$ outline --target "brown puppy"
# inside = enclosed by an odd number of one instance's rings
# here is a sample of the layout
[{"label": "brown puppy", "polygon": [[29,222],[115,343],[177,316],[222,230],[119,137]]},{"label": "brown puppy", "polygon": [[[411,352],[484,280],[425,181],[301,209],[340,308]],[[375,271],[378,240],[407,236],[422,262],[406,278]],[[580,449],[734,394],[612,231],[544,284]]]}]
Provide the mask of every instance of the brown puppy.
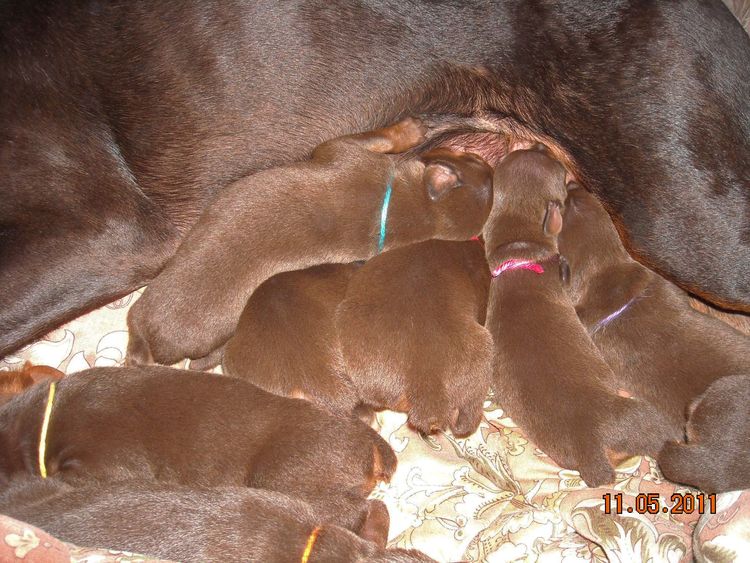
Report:
[{"label": "brown puppy", "polygon": [[625,250],[607,213],[594,196],[581,187],[569,191],[564,218],[564,227],[559,239],[560,252],[565,256],[571,267],[571,281],[568,291],[579,317],[605,360],[615,372],[618,386],[632,395],[652,403],[680,429],[684,428],[688,405],[718,378],[732,374],[750,373],[750,338],[717,319],[696,311],[683,291],[633,260]]},{"label": "brown puppy", "polygon": [[45,481],[36,479],[17,484],[0,494],[0,512],[37,526],[60,539],[80,545],[124,550],[177,561],[296,563],[301,561],[325,563],[364,561],[389,562],[434,561],[416,550],[384,549],[388,533],[387,510],[381,501],[369,501],[386,519],[376,518],[365,526],[369,532],[377,535],[376,542],[368,541],[339,526],[322,522],[311,507],[305,503],[276,492],[237,487],[191,488],[175,484],[153,483],[133,480],[113,483],[85,482],[74,487],[53,477]]},{"label": "brown puppy", "polygon": [[39,365],[34,365],[27,361],[20,370],[0,371],[0,407],[16,395],[28,388],[43,381],[54,380],[58,380],[64,378],[64,373],[56,369],[49,366]]},{"label": "brown puppy", "polygon": [[481,419],[481,407],[489,386],[493,341],[483,326],[489,277],[482,247],[476,242],[427,241],[385,252],[365,264],[329,265],[280,274],[268,280],[252,295],[235,332],[226,345],[222,365],[225,373],[245,379],[275,394],[306,398],[335,413],[367,415],[374,408],[408,411],[410,424],[425,433],[450,427],[457,436],[472,434]]},{"label": "brown puppy", "polygon": [[[0,481],[19,475],[42,473],[41,455],[48,473],[66,478],[86,476],[114,479],[126,476],[201,485],[240,485],[282,491],[309,502],[324,519],[355,530],[361,525],[366,498],[378,479],[389,479],[397,464],[393,451],[379,435],[361,422],[334,417],[306,402],[272,395],[236,378],[157,367],[143,368],[95,368],[67,377],[58,383],[48,422],[46,440],[40,439],[49,392],[49,385],[35,386],[0,408]],[[46,454],[39,454],[41,444],[46,444]]]},{"label": "brown puppy", "polygon": [[203,214],[166,267],[129,312],[129,363],[173,363],[185,357],[196,358],[205,356],[228,340],[250,295],[265,280],[278,273],[330,262],[348,262],[369,258],[380,250],[434,238],[465,240],[478,233],[491,208],[491,172],[485,161],[474,155],[439,148],[418,158],[401,159],[384,153],[404,151],[424,139],[420,122],[409,118],[393,126],[373,132],[336,139],[317,146],[310,160],[262,172],[243,178],[223,190]]},{"label": "brown puppy", "polygon": [[708,492],[720,492],[750,488],[750,467],[748,463],[750,448],[750,375],[736,375],[719,378],[700,396],[690,406],[686,431],[687,443],[667,443],[659,455],[658,461],[663,473],[671,480],[692,485]]},{"label": "brown puppy", "polygon": [[389,251],[374,258],[353,274],[336,317],[345,369],[362,403],[376,409],[389,409],[408,413],[409,424],[418,430],[427,433],[450,427],[456,436],[467,436],[475,431],[481,419],[483,402],[489,389],[493,350],[492,338],[483,326],[486,308],[489,274],[482,246],[477,242],[428,241]]},{"label": "brown puppy", "polygon": [[297,271],[279,274],[264,282],[251,296],[240,318],[237,328],[224,349],[222,367],[225,374],[245,379],[274,394],[292,397],[303,397],[336,414],[352,413],[359,402],[358,396],[345,372],[335,322],[336,309],[344,296],[351,276],[361,265],[360,263],[323,265]]},{"label": "brown puppy", "polygon": [[[620,388],[655,405],[681,434],[687,422],[688,444],[667,444],[659,457],[665,473],[671,479],[712,491],[731,490],[748,478],[747,470],[739,467],[739,457],[745,462],[748,449],[747,425],[743,421],[748,415],[746,376],[723,377],[739,373],[750,374],[750,339],[719,320],[696,311],[683,291],[633,260],[626,252],[608,215],[596,198],[581,187],[569,191],[559,249],[570,262],[572,274],[569,291],[581,320],[608,364],[613,368]],[[723,424],[733,420],[731,427]]]},{"label": "brown puppy", "polygon": [[534,150],[512,152],[497,168],[494,176],[495,202],[484,232],[487,257],[495,278],[491,285],[486,325],[494,337],[496,361],[493,383],[499,403],[538,446],[563,467],[577,469],[590,487],[611,482],[615,476],[606,455],[646,453],[655,455],[666,439],[675,437],[667,433],[658,415],[648,403],[617,397],[613,372],[600,355],[580,322],[564,288],[564,280],[568,277],[567,266],[558,256],[557,237],[562,227],[561,209],[566,196],[566,170],[543,152]]}]

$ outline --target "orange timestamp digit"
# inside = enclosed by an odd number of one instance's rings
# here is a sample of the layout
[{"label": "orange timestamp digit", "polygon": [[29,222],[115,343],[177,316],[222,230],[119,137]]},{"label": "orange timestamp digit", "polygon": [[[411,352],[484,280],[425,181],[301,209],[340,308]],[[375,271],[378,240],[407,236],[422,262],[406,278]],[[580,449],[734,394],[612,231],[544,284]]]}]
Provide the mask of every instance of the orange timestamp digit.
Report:
[{"label": "orange timestamp digit", "polygon": [[675,493],[671,495],[670,500],[672,504],[671,508],[666,506],[661,506],[659,493],[643,493],[636,495],[632,506],[624,504],[622,493],[607,493],[602,496],[604,503],[604,513],[609,515],[613,513],[618,514],[628,513],[649,514],[667,513],[672,514],[692,514],[692,512],[716,514],[716,494],[698,493],[694,495],[689,493]]}]

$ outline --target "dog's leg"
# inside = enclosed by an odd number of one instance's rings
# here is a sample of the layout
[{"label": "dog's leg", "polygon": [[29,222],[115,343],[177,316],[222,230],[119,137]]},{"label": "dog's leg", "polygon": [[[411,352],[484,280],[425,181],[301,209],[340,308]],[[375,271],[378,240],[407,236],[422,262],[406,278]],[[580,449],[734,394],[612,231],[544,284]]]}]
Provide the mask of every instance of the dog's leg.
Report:
[{"label": "dog's leg", "polygon": [[417,146],[425,140],[426,128],[419,119],[408,117],[390,126],[375,130],[346,136],[330,140],[317,146],[312,153],[312,160],[322,163],[330,163],[346,154],[347,146],[353,144],[372,152],[382,154],[405,152]]},{"label": "dog's leg", "polygon": [[132,217],[111,217],[102,225],[81,224],[79,216],[74,215],[43,236],[37,231],[49,229],[50,223],[40,223],[38,228],[4,231],[0,237],[0,339],[0,357],[41,336],[61,323],[111,301],[136,289],[155,276],[177,245],[177,235],[159,227],[155,229],[131,223]]}]

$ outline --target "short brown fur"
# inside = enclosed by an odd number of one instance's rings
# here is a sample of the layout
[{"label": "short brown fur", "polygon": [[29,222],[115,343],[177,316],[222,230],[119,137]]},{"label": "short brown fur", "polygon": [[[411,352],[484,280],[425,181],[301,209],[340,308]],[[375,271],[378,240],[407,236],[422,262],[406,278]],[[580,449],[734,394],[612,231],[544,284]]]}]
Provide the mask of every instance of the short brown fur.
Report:
[{"label": "short brown fur", "polygon": [[[682,290],[633,260],[624,249],[610,218],[595,197],[581,187],[569,191],[564,220],[565,226],[560,236],[560,249],[570,263],[572,275],[569,293],[580,318],[606,362],[613,368],[619,388],[654,405],[670,422],[675,431],[682,435],[689,405],[716,381],[724,376],[750,373],[750,339],[725,323],[695,310],[689,298]],[[715,476],[714,487],[721,487],[719,475],[724,475],[728,469],[721,466],[728,458],[717,451],[706,469]],[[676,469],[669,477],[677,481],[695,485],[701,484],[690,481],[692,473],[682,474]],[[748,406],[735,405],[746,416]],[[611,314],[617,315],[607,322]]]},{"label": "short brown fur", "polygon": [[387,252],[370,260],[352,276],[344,299],[338,309],[337,322],[345,368],[362,403],[375,409],[389,409],[408,413],[408,423],[417,430],[427,433],[450,428],[456,436],[467,436],[475,431],[481,419],[483,402],[489,388],[493,351],[491,336],[483,326],[486,308],[489,275],[482,246],[476,242],[427,241]]},{"label": "short brown fur", "polygon": [[750,375],[734,375],[718,379],[690,405],[686,430],[686,443],[667,443],[658,456],[659,466],[669,479],[694,486],[708,492],[720,492],[750,489],[750,468],[747,463],[750,450],[750,419],[747,414],[750,403]]},{"label": "short brown fur", "polygon": [[276,492],[242,487],[190,488],[183,485],[130,480],[116,483],[98,482],[78,483],[75,487],[56,478],[45,480],[28,480],[0,493],[0,509],[2,513],[35,525],[63,540],[81,545],[105,545],[109,547],[177,561],[194,562],[212,561],[230,563],[251,561],[281,563],[299,563],[311,533],[318,529],[308,561],[314,563],[366,561],[384,563],[430,562],[430,558],[416,550],[384,549],[388,531],[388,512],[382,501],[369,501],[364,538],[336,524],[323,524],[312,507],[301,501]]},{"label": "short brown fur", "polygon": [[351,414],[360,401],[345,372],[335,322],[336,309],[344,296],[351,276],[362,265],[354,263],[321,265],[303,270],[279,274],[264,282],[252,295],[240,318],[237,328],[225,347],[222,364],[223,373],[247,380],[275,395],[303,397],[336,414]]},{"label": "short brown fur", "polygon": [[482,159],[471,154],[439,149],[415,158],[402,159],[384,153],[405,151],[425,138],[421,122],[410,118],[386,129],[326,141],[315,149],[310,160],[254,174],[227,186],[205,211],[169,263],[129,312],[128,362],[133,363],[173,363],[185,357],[200,358],[227,342],[250,295],[263,281],[280,272],[296,270],[327,262],[350,262],[371,257],[377,252],[381,213],[387,184],[391,183],[393,191],[388,210],[385,249],[433,238],[465,240],[478,233],[491,208],[491,178]]},{"label": "short brown fur", "polygon": [[49,380],[58,380],[64,378],[64,373],[52,367],[43,365],[34,365],[27,361],[20,370],[0,371],[0,407],[16,395],[38,383]]},{"label": "short brown fur", "polygon": [[[139,368],[95,368],[67,377],[59,382],[50,418],[46,459],[48,473],[65,479],[81,477],[109,479],[139,478],[195,485],[241,485],[280,491],[309,502],[324,521],[330,521],[357,530],[366,509],[365,502],[375,475],[388,480],[396,468],[396,457],[382,437],[361,422],[333,417],[305,401],[274,396],[236,378],[158,367]],[[8,454],[0,458],[0,482],[37,472],[37,448],[49,386],[40,384],[0,408],[0,448]],[[380,452],[375,460],[373,447]]]},{"label": "short brown fur", "polygon": [[493,335],[496,349],[496,362],[493,383],[498,401],[535,443],[561,466],[578,470],[588,485],[595,486],[613,481],[614,473],[606,455],[656,454],[666,439],[674,437],[649,403],[617,397],[614,374],[599,353],[578,318],[574,307],[566,293],[563,278],[567,277],[566,263],[558,257],[557,232],[562,225],[559,214],[566,196],[565,170],[542,151],[515,151],[497,167],[494,178],[495,203],[484,232],[489,264],[493,269],[507,259],[532,259],[544,267],[542,274],[519,270],[502,273],[491,284],[486,326]]}]

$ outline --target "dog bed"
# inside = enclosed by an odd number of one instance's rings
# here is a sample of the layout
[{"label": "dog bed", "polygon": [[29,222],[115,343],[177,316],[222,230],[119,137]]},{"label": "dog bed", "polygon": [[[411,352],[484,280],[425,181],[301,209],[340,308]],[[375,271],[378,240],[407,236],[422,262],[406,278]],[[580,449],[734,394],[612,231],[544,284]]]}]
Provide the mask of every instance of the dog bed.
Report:
[{"label": "dog bed", "polygon": [[[750,491],[726,493],[716,496],[716,514],[671,514],[672,495],[684,496],[698,491],[666,481],[650,457],[632,457],[617,468],[617,482],[611,487],[587,488],[576,472],[560,468],[536,448],[489,397],[485,404],[484,418],[478,431],[467,439],[456,439],[447,433],[424,437],[407,428],[404,414],[383,411],[376,420],[381,434],[397,452],[400,465],[390,484],[379,484],[371,496],[384,500],[391,514],[390,546],[418,548],[439,561],[552,561],[673,562],[693,560],[718,562],[737,561],[750,552]],[[54,366],[68,374],[95,366],[121,366],[127,343],[126,313],[141,293],[137,292],[73,321],[0,362],[0,369],[16,369],[25,361]],[[46,561],[146,561],[151,559],[106,549],[124,546],[90,546],[96,550],[65,544],[26,524],[2,516],[0,520],[0,560]],[[644,513],[649,492],[658,494],[659,512],[654,515]],[[623,514],[617,514],[616,496],[621,493]],[[606,515],[604,495],[610,495],[610,512]]]}]

